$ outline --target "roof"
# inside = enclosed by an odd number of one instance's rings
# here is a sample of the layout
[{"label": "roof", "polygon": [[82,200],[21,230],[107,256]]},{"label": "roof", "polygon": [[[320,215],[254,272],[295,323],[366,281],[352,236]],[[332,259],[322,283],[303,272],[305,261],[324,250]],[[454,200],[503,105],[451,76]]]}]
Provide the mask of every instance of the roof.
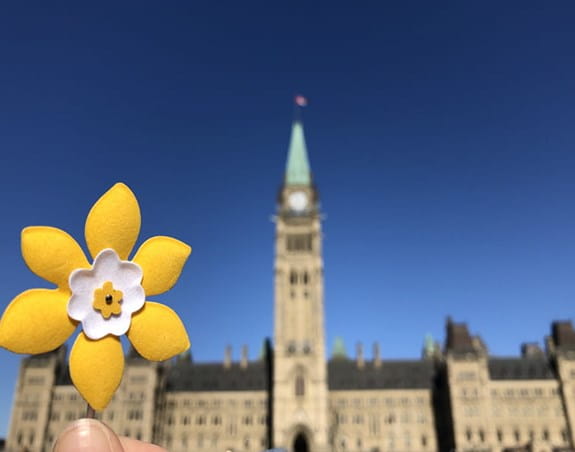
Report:
[{"label": "roof", "polygon": [[381,389],[427,389],[432,388],[435,371],[433,362],[420,360],[407,361],[382,361],[380,366],[376,367],[373,362],[367,362],[360,368],[354,360],[344,359],[333,359],[328,362],[328,384],[329,390],[358,390]]},{"label": "roof", "polygon": [[286,185],[309,185],[311,182],[311,176],[303,128],[301,121],[293,121],[292,129],[287,161],[285,181]]},{"label": "roof", "polygon": [[182,361],[177,363],[168,370],[166,391],[251,391],[266,390],[268,376],[266,370],[266,366],[264,361],[249,362],[246,368],[242,368],[239,363],[232,363],[229,368],[225,368],[222,363],[194,363],[190,361]]},{"label": "roof", "polygon": [[457,353],[472,353],[477,351],[473,344],[473,340],[465,323],[456,323],[448,319],[446,327],[446,350]]},{"label": "roof", "polygon": [[553,341],[555,345],[558,349],[565,350],[575,350],[575,331],[570,321],[557,321],[552,323],[552,333]]},{"label": "roof", "polygon": [[489,374],[491,380],[536,380],[555,379],[554,371],[549,361],[543,357],[540,358],[537,357],[533,358],[489,358],[488,365]]}]

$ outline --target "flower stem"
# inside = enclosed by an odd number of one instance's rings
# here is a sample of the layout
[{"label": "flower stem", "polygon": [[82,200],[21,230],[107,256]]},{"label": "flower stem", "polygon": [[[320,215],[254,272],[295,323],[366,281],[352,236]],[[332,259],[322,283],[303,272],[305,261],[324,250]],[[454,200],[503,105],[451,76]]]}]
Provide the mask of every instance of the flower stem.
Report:
[{"label": "flower stem", "polygon": [[94,408],[87,404],[86,418],[93,419],[95,418],[95,412]]}]

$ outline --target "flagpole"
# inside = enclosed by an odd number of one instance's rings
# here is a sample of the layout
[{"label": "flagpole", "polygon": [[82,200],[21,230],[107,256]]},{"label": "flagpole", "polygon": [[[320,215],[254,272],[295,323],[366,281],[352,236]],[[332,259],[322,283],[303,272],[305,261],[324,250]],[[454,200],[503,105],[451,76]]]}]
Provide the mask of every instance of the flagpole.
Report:
[{"label": "flagpole", "polygon": [[301,122],[302,120],[302,113],[303,107],[307,105],[307,99],[303,96],[297,93],[294,97],[294,122]]}]

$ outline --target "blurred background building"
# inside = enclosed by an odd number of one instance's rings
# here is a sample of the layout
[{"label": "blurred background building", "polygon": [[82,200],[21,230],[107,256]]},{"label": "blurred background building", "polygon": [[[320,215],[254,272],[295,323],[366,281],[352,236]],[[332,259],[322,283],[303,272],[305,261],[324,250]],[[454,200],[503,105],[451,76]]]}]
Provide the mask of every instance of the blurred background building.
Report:
[{"label": "blurred background building", "polygon": [[[189,352],[167,363],[149,363],[132,351],[128,354],[123,382],[108,408],[97,416],[120,434],[164,445],[169,451],[258,451],[274,446],[296,452],[355,451],[509,451],[554,452],[575,450],[575,333],[570,322],[553,322],[544,350],[535,344],[523,344],[519,357],[505,358],[491,357],[481,337],[471,335],[466,324],[446,320],[446,340],[443,348],[427,337],[420,360],[382,360],[378,343],[368,360],[361,344],[357,344],[355,358],[348,358],[342,341],[337,342],[330,360],[326,360],[323,294],[323,264],[320,202],[309,165],[302,123],[298,119],[293,123],[285,176],[277,199],[274,283],[275,312],[274,341],[266,340],[257,359],[250,360],[245,346],[238,361],[233,359],[231,347],[226,349],[222,363],[196,363]],[[22,360],[6,447],[8,451],[49,451],[56,436],[70,422],[85,415],[86,405],[70,382],[65,348]]]}]

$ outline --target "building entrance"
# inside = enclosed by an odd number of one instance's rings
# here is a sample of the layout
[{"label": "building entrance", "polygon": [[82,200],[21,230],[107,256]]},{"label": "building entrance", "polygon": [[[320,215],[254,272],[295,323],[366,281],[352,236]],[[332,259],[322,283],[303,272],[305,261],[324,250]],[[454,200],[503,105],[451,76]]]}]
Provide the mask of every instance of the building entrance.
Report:
[{"label": "building entrance", "polygon": [[307,440],[304,434],[302,433],[298,433],[294,440],[293,449],[294,452],[309,452],[309,449]]}]

